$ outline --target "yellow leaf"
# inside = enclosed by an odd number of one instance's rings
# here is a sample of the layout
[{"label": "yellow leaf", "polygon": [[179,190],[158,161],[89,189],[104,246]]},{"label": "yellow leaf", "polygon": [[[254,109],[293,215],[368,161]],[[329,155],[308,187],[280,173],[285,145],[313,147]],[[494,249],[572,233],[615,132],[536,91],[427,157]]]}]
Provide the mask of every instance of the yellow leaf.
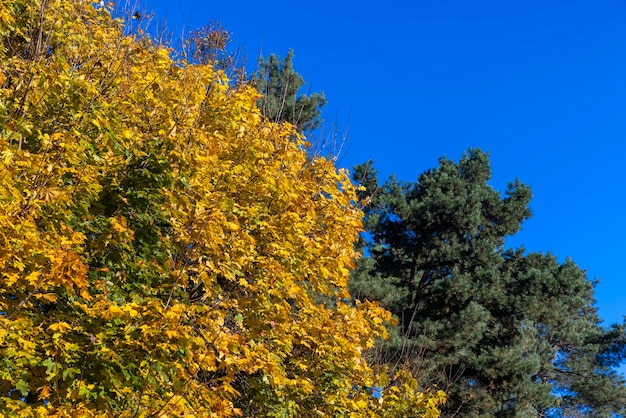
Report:
[{"label": "yellow leaf", "polygon": [[58,322],[49,326],[48,329],[54,332],[58,332],[58,333],[62,334],[72,329],[72,328],[68,323],[64,322]]},{"label": "yellow leaf", "polygon": [[106,317],[108,318],[115,317],[119,317],[124,315],[124,311],[117,305],[113,304],[108,307]]},{"label": "yellow leaf", "polygon": [[55,302],[57,301],[57,297],[56,294],[52,293],[48,293],[40,295],[42,298],[50,302]]},{"label": "yellow leaf", "polygon": [[34,271],[27,276],[26,277],[26,281],[32,286],[36,286],[40,275],[41,275],[41,272],[37,271]]}]

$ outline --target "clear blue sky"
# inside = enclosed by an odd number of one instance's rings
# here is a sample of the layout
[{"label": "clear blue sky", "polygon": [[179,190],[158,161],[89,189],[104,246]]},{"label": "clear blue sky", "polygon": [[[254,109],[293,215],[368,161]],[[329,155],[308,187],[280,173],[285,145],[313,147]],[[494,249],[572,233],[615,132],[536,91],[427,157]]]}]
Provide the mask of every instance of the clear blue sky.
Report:
[{"label": "clear blue sky", "polygon": [[225,1],[143,0],[141,10],[154,12],[153,23],[166,23],[177,34],[219,20],[233,35],[232,48],[241,48],[252,64],[260,53],[285,55],[290,47],[295,50],[294,68],[306,78],[312,91],[323,90],[329,102],[323,113],[328,125],[335,122],[346,136],[348,146],[339,164],[347,168],[373,158],[383,179],[394,172],[399,179],[412,181],[444,155],[457,160],[468,147],[478,147],[491,153],[494,188],[503,191],[507,182],[518,178],[532,186],[534,197],[531,205],[534,215],[510,244],[523,244],[529,251],[550,251],[562,260],[569,256],[601,282],[596,291],[600,315],[609,323],[621,321],[626,312],[626,103],[626,2],[615,0],[579,0],[471,1],[466,0],[357,2],[323,0],[312,2],[278,1]]}]

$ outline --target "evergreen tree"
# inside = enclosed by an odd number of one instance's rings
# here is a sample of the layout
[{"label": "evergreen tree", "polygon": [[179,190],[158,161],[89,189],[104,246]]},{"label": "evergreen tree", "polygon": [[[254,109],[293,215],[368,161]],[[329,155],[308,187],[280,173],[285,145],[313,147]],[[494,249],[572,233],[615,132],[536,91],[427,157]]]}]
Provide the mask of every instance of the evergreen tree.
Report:
[{"label": "evergreen tree", "polygon": [[352,274],[351,293],[356,299],[379,301],[400,319],[395,338],[378,345],[374,360],[392,366],[408,364],[424,385],[436,385],[449,394],[444,416],[571,416],[572,411],[589,416],[607,416],[625,411],[626,390],[623,378],[613,370],[624,359],[624,326],[615,324],[610,330],[601,327],[593,299],[593,284],[573,261],[558,262],[551,254],[525,253],[524,249],[505,249],[505,239],[518,231],[529,216],[530,188],[519,181],[510,183],[504,197],[488,185],[491,174],[488,155],[478,150],[470,150],[458,163],[442,158],[438,168],[426,171],[415,183],[398,182],[394,177],[380,187],[371,162],[355,168],[354,179],[362,184],[361,197],[364,201],[369,241],[361,243],[369,256],[362,258]]},{"label": "evergreen tree", "polygon": [[322,92],[314,93],[310,95],[298,94],[305,82],[301,75],[293,70],[293,50],[290,50],[286,57],[281,61],[277,55],[272,54],[266,59],[260,58],[257,71],[253,75],[251,79],[254,86],[263,96],[259,101],[258,105],[265,117],[274,122],[288,122],[297,127],[300,132],[309,132],[319,127],[321,122],[320,116],[322,107],[326,104],[326,100]]}]

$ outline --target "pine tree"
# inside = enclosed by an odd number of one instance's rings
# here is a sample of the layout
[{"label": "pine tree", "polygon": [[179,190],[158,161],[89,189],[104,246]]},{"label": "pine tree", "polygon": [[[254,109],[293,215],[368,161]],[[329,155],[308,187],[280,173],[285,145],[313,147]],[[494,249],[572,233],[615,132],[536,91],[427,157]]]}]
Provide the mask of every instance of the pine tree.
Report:
[{"label": "pine tree", "polygon": [[301,75],[293,70],[293,50],[289,50],[287,56],[281,61],[277,55],[272,54],[266,59],[260,58],[257,71],[252,75],[251,79],[254,86],[264,96],[259,100],[258,105],[265,117],[274,122],[288,122],[297,127],[301,133],[309,132],[319,127],[321,122],[320,116],[322,107],[326,104],[326,100],[322,92],[315,93],[308,95],[299,93],[305,82]]},{"label": "pine tree", "polygon": [[394,177],[380,187],[372,162],[357,167],[353,177],[364,186],[360,197],[364,200],[369,240],[363,243],[366,254],[352,274],[351,293],[356,299],[379,301],[400,319],[393,339],[379,344],[373,355],[376,362],[393,365],[408,364],[425,386],[436,385],[450,394],[444,414],[448,416],[531,416],[558,415],[567,409],[598,417],[624,412],[626,395],[623,379],[612,370],[624,357],[624,328],[620,324],[608,329],[601,328],[593,298],[593,284],[573,261],[558,262],[551,254],[525,253],[524,249],[505,249],[505,239],[519,231],[524,220],[529,217],[530,188],[517,180],[509,185],[504,196],[488,185],[491,175],[488,154],[471,149],[458,163],[442,158],[438,168],[426,171],[415,183],[398,182]]}]

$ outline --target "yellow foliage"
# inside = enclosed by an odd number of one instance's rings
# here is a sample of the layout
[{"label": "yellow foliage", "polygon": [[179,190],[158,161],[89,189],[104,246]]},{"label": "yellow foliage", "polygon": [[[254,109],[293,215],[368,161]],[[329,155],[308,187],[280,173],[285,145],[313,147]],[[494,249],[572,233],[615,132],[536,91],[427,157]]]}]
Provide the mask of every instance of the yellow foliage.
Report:
[{"label": "yellow foliage", "polygon": [[[113,19],[107,9],[81,0],[13,0],[0,2],[0,343],[3,361],[0,367],[0,412],[9,416],[93,417],[258,416],[401,416],[414,410],[425,416],[437,416],[444,394],[419,392],[414,381],[404,375],[401,385],[385,384],[386,373],[374,373],[361,354],[384,336],[392,316],[375,304],[348,305],[347,280],[356,255],[353,244],[362,226],[348,174],[326,159],[307,157],[304,140],[291,125],[266,122],[256,107],[258,92],[246,85],[231,87],[225,75],[210,65],[193,65],[173,59],[169,50],[145,38],[125,34],[122,21]],[[383,387],[383,399],[371,397],[372,386]]]}]

